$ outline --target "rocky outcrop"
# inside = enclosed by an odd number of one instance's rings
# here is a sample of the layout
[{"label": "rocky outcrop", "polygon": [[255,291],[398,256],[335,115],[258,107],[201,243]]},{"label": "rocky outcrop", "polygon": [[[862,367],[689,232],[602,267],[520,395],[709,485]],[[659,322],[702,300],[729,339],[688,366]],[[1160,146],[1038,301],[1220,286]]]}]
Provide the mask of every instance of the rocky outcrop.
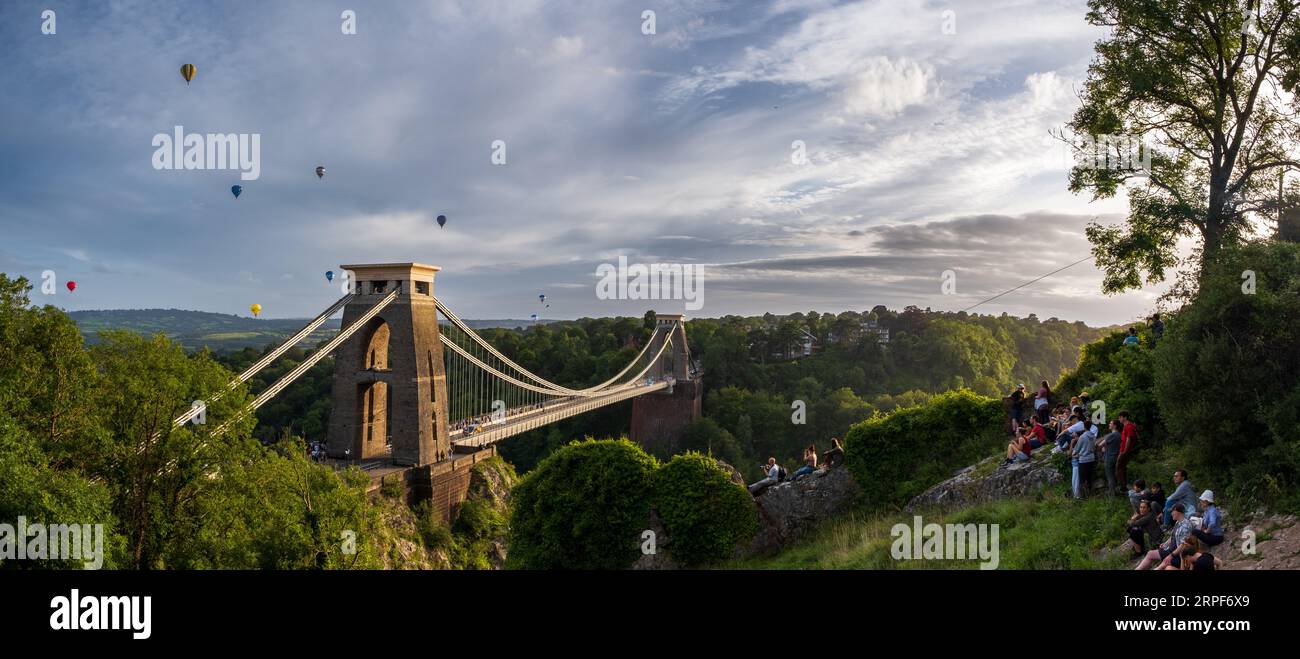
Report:
[{"label": "rocky outcrop", "polygon": [[[1067,480],[1053,460],[1050,449],[1037,450],[1028,462],[999,466],[1003,460],[999,457],[992,457],[958,471],[954,476],[933,486],[911,500],[906,507],[908,513],[925,508],[949,509],[1036,493],[1042,488],[1059,484],[1066,484]],[[1104,471],[1101,479],[1104,484]]]},{"label": "rocky outcrop", "polygon": [[[638,570],[675,570],[681,567],[669,555],[669,548],[671,544],[671,539],[655,511],[652,508],[647,529],[654,533],[655,543],[655,553],[643,553],[633,564],[631,569]],[[720,466],[726,464],[719,461]]]},{"label": "rocky outcrop", "polygon": [[1242,570],[1255,570],[1300,569],[1300,522],[1294,515],[1276,514],[1265,516],[1261,515],[1238,527],[1225,517],[1225,542],[1213,552],[1225,561],[1225,569]]},{"label": "rocky outcrop", "polygon": [[819,523],[850,508],[859,493],[858,487],[848,469],[841,467],[813,472],[795,481],[788,481],[769,487],[755,498],[759,514],[760,530],[748,549],[749,553],[769,553],[777,551],[805,534]]}]

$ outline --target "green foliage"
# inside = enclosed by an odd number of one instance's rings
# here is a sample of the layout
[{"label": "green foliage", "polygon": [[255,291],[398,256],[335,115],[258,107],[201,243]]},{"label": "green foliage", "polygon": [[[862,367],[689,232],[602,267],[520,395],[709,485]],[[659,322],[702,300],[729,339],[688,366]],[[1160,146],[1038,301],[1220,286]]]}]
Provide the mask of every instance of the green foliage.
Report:
[{"label": "green foliage", "polygon": [[1004,412],[1000,401],[979,396],[967,390],[958,390],[935,396],[919,407],[903,409],[888,415],[877,415],[852,427],[845,440],[846,463],[862,490],[865,503],[870,506],[900,506],[930,486],[952,475],[955,470],[986,456],[989,450],[1006,439],[1002,431]]},{"label": "green foliage", "polygon": [[380,494],[391,499],[402,499],[405,493],[400,472],[383,476],[380,488]]},{"label": "green foliage", "polygon": [[[367,501],[368,474],[354,469],[339,475],[332,468],[309,460],[299,440],[288,440],[275,447],[256,447],[246,459],[223,465],[210,488],[185,509],[183,518],[177,521],[186,531],[167,545],[166,566],[183,569],[340,569],[378,566],[379,556],[369,541],[376,524]],[[345,552],[344,543],[349,534],[354,534],[356,553]]]},{"label": "green foliage", "polygon": [[[679,448],[684,452],[691,451],[714,457],[732,465],[739,465],[745,457],[739,443],[733,435],[711,418],[705,417],[693,423],[686,429]],[[656,455],[657,458],[666,460],[673,456],[668,455],[662,456]]]},{"label": "green foliage", "polygon": [[1148,172],[1122,160],[1126,148],[1103,142],[1080,153],[1085,159],[1071,171],[1069,185],[1072,192],[1089,192],[1095,200],[1126,192],[1130,212],[1123,227],[1090,224],[1086,232],[1099,266],[1104,270],[1103,291],[1113,293],[1159,281],[1178,263],[1180,238],[1197,237],[1200,249],[1193,259],[1211,264],[1221,248],[1233,245],[1251,232],[1252,210],[1276,208],[1277,172],[1290,165],[1300,127],[1290,95],[1295,92],[1300,68],[1300,40],[1296,33],[1297,7],[1291,0],[1263,0],[1244,5],[1224,0],[1183,0],[1179,2],[1134,2],[1130,0],[1090,0],[1088,22],[1106,29],[1080,94],[1081,104],[1069,126],[1077,142],[1083,137],[1128,136],[1147,141]]},{"label": "green foliage", "polygon": [[[365,499],[368,477],[356,471],[338,474],[305,458],[300,441],[269,449],[250,437],[255,416],[234,417],[250,402],[246,387],[227,388],[233,376],[206,352],[189,355],[163,336],[146,337],[130,332],[103,332],[94,346],[86,350],[70,318],[53,307],[30,308],[26,280],[11,280],[0,273],[0,406],[8,415],[0,424],[0,511],[11,517],[66,518],[71,522],[106,523],[111,564],[123,568],[317,568],[378,566],[368,541],[378,525]],[[208,425],[172,428],[171,419],[199,399],[207,400]],[[345,554],[341,547],[345,530],[356,533],[357,553]],[[218,401],[209,400],[215,392],[226,392]],[[229,420],[223,434],[213,434]]]},{"label": "green foliage", "polygon": [[650,478],[657,465],[655,459],[627,440],[585,441],[572,443],[554,452],[521,480],[512,493],[508,566],[529,569],[616,569],[628,566],[637,558],[640,534],[648,521],[650,500]]},{"label": "green foliage", "polygon": [[1061,380],[1057,391],[1059,400],[1064,401],[1085,391],[1089,392],[1090,413],[1095,412],[1097,402],[1104,402],[1107,422],[1126,409],[1130,414],[1130,419],[1137,424],[1140,430],[1143,446],[1154,446],[1165,434],[1155,397],[1155,369],[1153,359],[1152,338],[1148,329],[1144,328],[1139,332],[1140,346],[1123,346],[1127,331],[1117,331],[1099,341],[1084,346],[1079,367]]},{"label": "green foliage", "polygon": [[455,538],[450,527],[444,523],[434,514],[429,501],[423,501],[415,507],[414,511],[416,518],[416,530],[424,547],[431,551],[437,551],[452,552],[455,545]]},{"label": "green foliage", "polygon": [[[1212,477],[1228,486],[1230,496],[1259,502],[1280,504],[1293,510],[1300,506],[1300,395],[1300,269],[1300,244],[1282,242],[1250,245],[1226,252],[1201,281],[1199,294],[1178,312],[1155,351],[1155,393],[1161,414],[1172,436],[1186,446],[1187,456],[1197,484]],[[1242,272],[1252,270],[1255,276],[1255,294],[1244,293]]]},{"label": "green foliage", "polygon": [[[102,569],[118,568],[124,560],[125,542],[112,511],[112,503],[108,488],[87,478],[74,470],[60,470],[52,467],[48,456],[41,449],[38,442],[11,420],[0,414],[0,520],[7,524],[16,525],[20,516],[25,517],[27,524],[103,524]],[[86,556],[83,560],[63,561],[48,560],[6,563],[0,558],[0,567],[32,567],[81,569],[93,558]]]},{"label": "green foliage", "polygon": [[675,560],[686,566],[697,566],[728,558],[740,542],[750,540],[758,530],[756,507],[745,487],[731,481],[728,472],[721,468],[713,458],[695,452],[677,456],[657,469],[652,478],[653,505],[671,540],[670,553]]}]

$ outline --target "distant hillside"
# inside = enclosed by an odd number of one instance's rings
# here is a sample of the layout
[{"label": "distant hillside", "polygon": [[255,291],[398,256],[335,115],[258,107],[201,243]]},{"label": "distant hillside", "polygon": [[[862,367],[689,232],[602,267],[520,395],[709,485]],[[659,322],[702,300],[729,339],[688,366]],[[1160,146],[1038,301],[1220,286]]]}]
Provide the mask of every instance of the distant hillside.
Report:
[{"label": "distant hillside", "polygon": [[[97,342],[99,333],[106,330],[126,330],[148,335],[160,332],[177,341],[188,351],[208,347],[214,351],[237,350],[246,347],[260,348],[266,345],[281,342],[306,325],[310,319],[260,319],[221,313],[172,309],[144,309],[140,310],[93,310],[69,312],[89,344]],[[464,320],[473,329],[526,327],[533,324],[531,320],[501,319],[497,320]],[[336,318],[328,320],[299,345],[312,346],[335,335],[339,330],[340,320]],[[543,324],[556,321],[542,320]]]}]

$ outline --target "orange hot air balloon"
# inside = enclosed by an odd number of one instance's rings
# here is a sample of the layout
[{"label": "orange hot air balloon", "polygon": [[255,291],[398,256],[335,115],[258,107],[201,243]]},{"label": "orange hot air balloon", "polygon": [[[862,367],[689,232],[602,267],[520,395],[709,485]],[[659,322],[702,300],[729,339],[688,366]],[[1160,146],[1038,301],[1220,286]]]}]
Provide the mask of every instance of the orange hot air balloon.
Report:
[{"label": "orange hot air balloon", "polygon": [[194,77],[197,68],[192,64],[187,63],[180,66],[180,71],[188,86]]},{"label": "orange hot air balloon", "polygon": [[75,281],[69,281],[65,284],[70,293],[71,292],[75,291],[77,284]]}]

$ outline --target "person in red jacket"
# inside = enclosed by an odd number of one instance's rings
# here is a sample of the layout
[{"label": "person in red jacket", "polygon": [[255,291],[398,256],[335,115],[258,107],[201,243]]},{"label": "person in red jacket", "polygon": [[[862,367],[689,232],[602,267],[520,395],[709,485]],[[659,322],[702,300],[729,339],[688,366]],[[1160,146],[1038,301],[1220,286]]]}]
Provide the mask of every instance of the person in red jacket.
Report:
[{"label": "person in red jacket", "polygon": [[1136,424],[1132,422],[1128,410],[1123,410],[1117,416],[1122,423],[1121,438],[1119,453],[1116,464],[1116,479],[1124,488],[1128,487],[1126,467],[1137,447],[1138,435]]}]

